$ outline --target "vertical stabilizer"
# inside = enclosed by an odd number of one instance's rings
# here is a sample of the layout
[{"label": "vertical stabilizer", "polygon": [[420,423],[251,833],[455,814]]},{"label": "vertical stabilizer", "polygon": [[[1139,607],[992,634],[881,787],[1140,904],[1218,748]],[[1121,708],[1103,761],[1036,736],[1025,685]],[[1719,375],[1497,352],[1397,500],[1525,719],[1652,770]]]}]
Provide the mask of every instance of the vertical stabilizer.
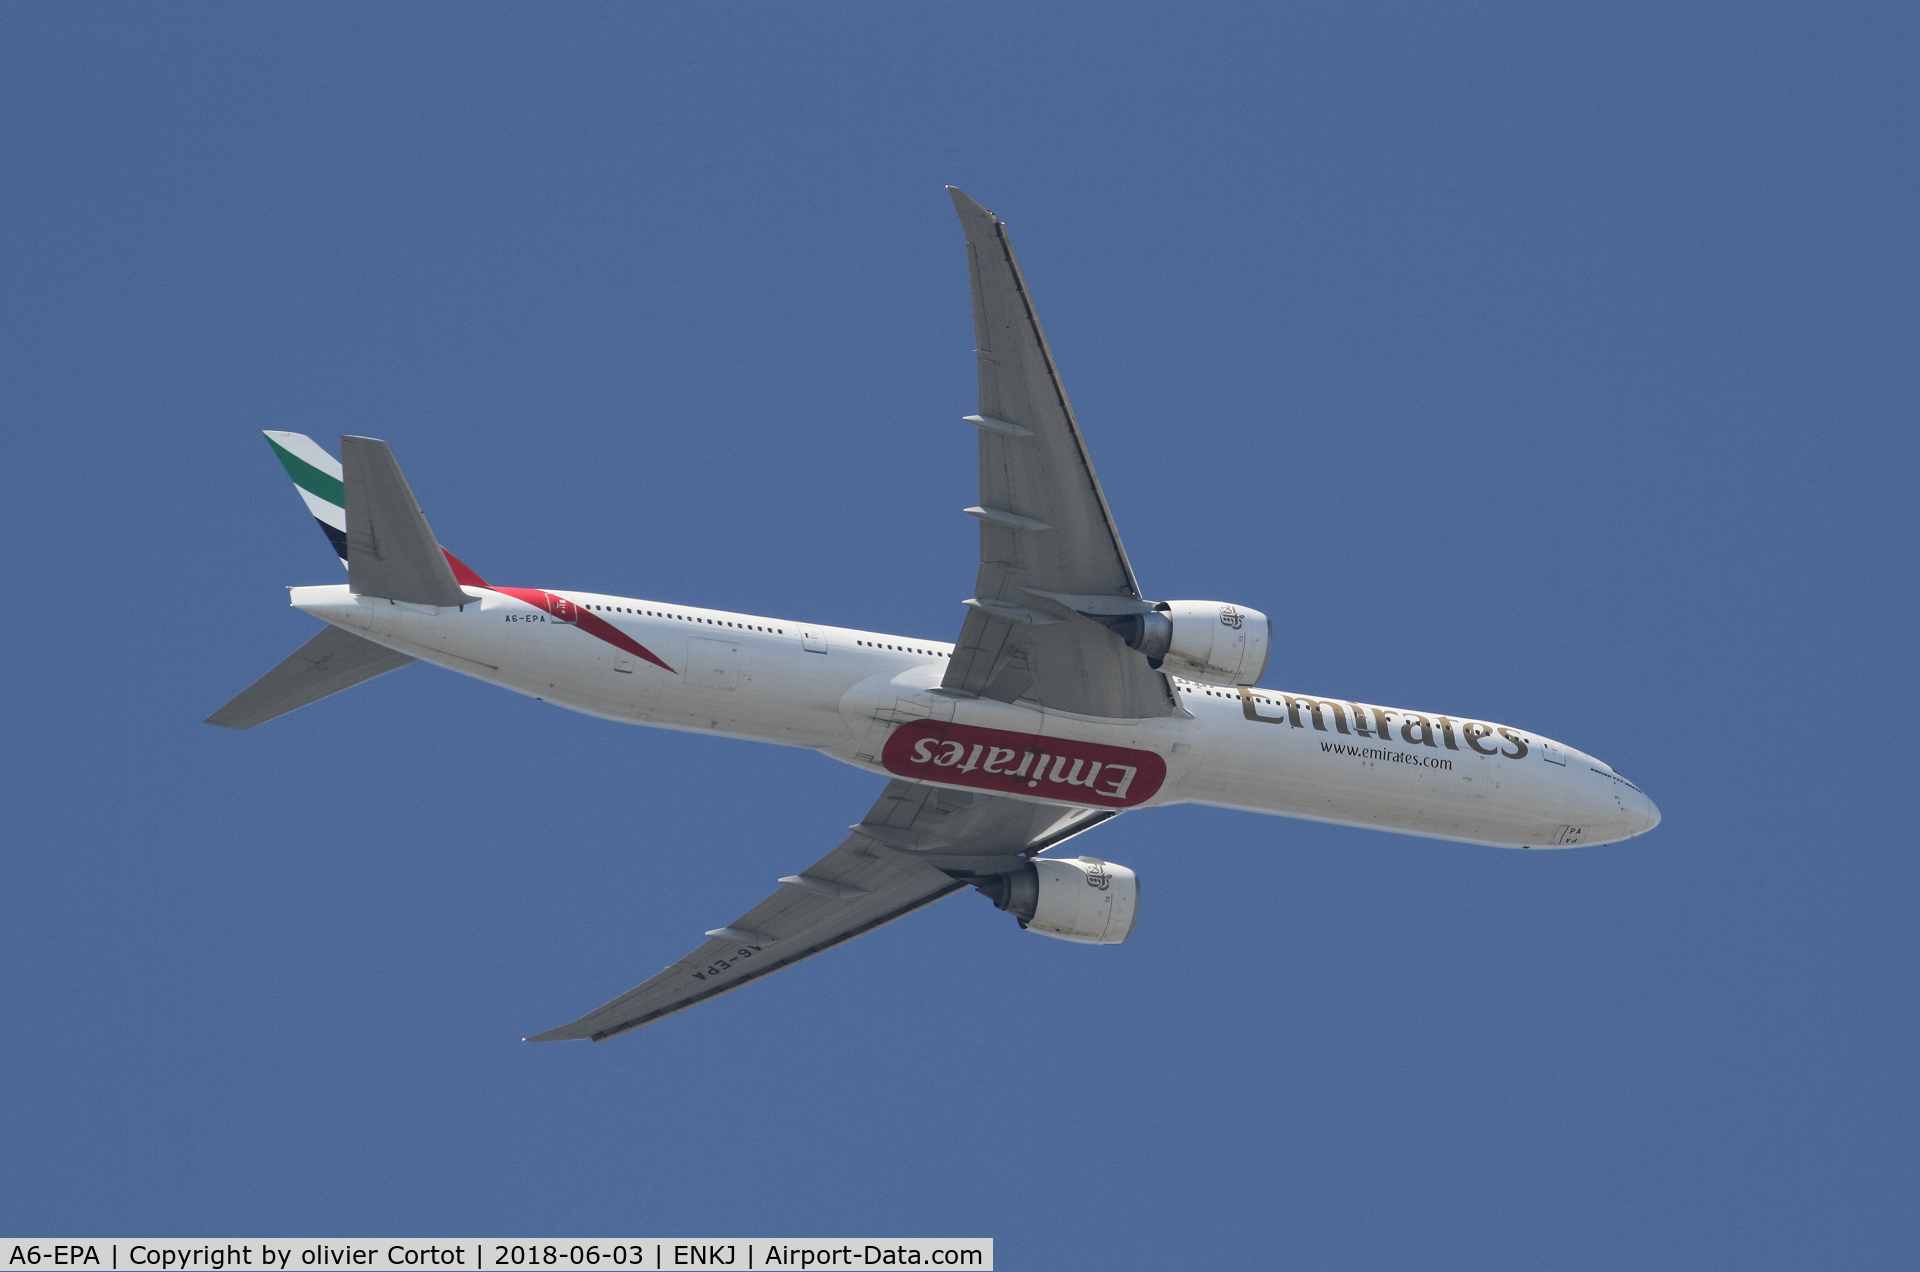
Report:
[{"label": "vertical stabilizer", "polygon": [[424,516],[387,443],[369,437],[342,437],[349,585],[354,594],[443,607],[460,607],[470,602]]},{"label": "vertical stabilizer", "polygon": [[[306,435],[281,431],[264,431],[272,449],[295,484],[305,506],[314,517],[344,566],[353,571],[349,555],[347,480],[342,463]],[[387,491],[386,499],[396,489],[404,494],[395,503],[395,521],[417,520],[426,542],[435,542],[385,443],[351,437],[342,442],[365,442],[385,454],[370,459],[369,479]],[[439,547],[458,585],[487,587],[485,580],[450,553]],[[445,597],[448,593],[416,578],[414,582]],[[379,556],[378,536],[372,536],[373,556]],[[468,597],[459,601],[446,599],[436,603],[459,605]],[[389,596],[388,592],[362,592],[368,595]],[[425,574],[438,574],[428,563]],[[388,535],[390,548],[398,541]],[[412,599],[395,595],[392,599]]]},{"label": "vertical stabilizer", "polygon": [[344,566],[348,557],[343,471],[341,463],[306,435],[280,431],[264,431],[275,454],[293,481],[304,503],[319,524]]}]

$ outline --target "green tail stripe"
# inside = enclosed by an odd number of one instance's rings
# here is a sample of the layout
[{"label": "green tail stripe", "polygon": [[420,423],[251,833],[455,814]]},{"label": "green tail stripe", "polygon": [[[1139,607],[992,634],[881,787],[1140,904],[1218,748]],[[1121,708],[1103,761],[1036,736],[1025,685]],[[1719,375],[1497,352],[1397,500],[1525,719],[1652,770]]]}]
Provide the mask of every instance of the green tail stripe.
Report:
[{"label": "green tail stripe", "polygon": [[269,443],[296,485],[311,494],[335,506],[344,507],[344,489],[342,480],[325,473],[291,453],[270,438]]}]

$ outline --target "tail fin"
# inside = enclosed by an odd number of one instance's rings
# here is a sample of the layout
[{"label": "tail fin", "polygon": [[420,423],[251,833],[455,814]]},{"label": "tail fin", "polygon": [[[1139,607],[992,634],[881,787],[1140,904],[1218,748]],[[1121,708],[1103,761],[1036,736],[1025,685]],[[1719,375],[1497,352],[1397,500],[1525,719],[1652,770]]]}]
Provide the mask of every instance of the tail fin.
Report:
[{"label": "tail fin", "polygon": [[446,553],[440,547],[390,449],[385,441],[355,436],[342,437],[349,550],[349,585],[355,594],[427,605],[460,607],[468,602]]},{"label": "tail fin", "polygon": [[[350,570],[344,473],[342,464],[310,438],[297,432],[264,431],[273,451],[293,481],[309,512],[313,515],[342,562]],[[487,588],[484,580],[450,552],[440,549],[459,584]],[[404,488],[404,479],[393,466],[392,474]],[[380,468],[392,466],[390,454]],[[375,445],[384,450],[384,442]]]},{"label": "tail fin", "polygon": [[345,567],[349,563],[342,465],[308,436],[292,432],[264,431],[276,455],[292,479],[304,503],[315,518]]}]

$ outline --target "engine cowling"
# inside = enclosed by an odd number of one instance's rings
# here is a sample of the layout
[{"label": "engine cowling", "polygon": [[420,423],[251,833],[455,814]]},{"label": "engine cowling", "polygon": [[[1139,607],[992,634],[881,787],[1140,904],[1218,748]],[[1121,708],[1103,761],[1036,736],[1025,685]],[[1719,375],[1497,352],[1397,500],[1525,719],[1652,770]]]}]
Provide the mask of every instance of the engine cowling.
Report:
[{"label": "engine cowling", "polygon": [[1271,652],[1271,624],[1265,613],[1212,600],[1159,602],[1151,613],[1129,616],[1124,629],[1115,628],[1130,646],[1145,655],[1152,666],[1199,682],[1223,686],[1251,686],[1262,678]]},{"label": "engine cowling", "polygon": [[1021,870],[977,886],[1000,909],[1012,913],[1024,928],[1047,936],[1080,943],[1118,944],[1129,938],[1137,915],[1139,892],[1137,875],[1129,869],[1091,857],[1074,858],[1037,858]]}]

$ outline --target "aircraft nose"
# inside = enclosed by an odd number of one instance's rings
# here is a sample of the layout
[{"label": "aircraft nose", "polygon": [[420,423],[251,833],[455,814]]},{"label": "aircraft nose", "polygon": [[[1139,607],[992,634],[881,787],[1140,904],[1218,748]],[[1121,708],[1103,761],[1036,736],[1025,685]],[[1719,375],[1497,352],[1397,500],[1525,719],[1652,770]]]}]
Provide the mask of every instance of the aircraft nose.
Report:
[{"label": "aircraft nose", "polygon": [[1653,801],[1643,793],[1635,789],[1632,793],[1635,798],[1629,804],[1629,814],[1634,823],[1634,829],[1629,833],[1636,835],[1649,831],[1658,825],[1662,819],[1660,811]]}]

